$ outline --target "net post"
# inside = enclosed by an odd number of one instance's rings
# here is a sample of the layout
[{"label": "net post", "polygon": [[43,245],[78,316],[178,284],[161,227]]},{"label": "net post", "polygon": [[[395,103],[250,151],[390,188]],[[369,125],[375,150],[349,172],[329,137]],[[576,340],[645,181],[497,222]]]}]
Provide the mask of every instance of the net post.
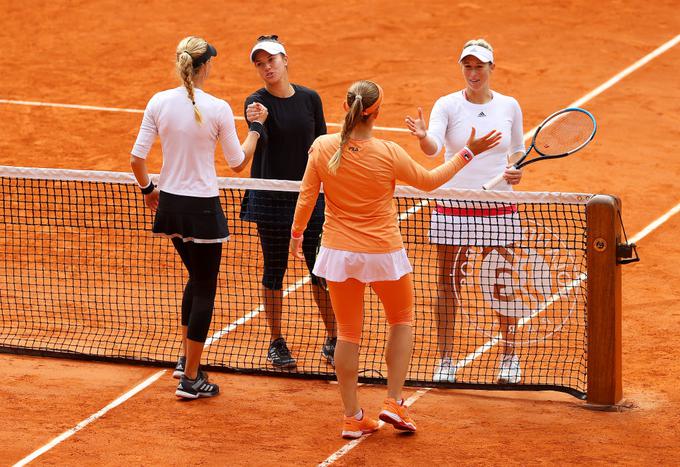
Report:
[{"label": "net post", "polygon": [[620,202],[617,198],[607,195],[597,195],[590,200],[586,208],[587,226],[587,313],[588,333],[587,398],[588,404],[595,406],[615,406],[622,399],[621,342],[621,271],[616,254],[621,235],[619,219]]}]

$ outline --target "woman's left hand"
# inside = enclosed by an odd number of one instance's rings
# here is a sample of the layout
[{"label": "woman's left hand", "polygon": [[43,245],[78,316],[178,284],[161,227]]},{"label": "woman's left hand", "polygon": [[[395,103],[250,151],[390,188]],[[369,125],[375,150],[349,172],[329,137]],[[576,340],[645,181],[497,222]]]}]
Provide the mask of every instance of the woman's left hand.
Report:
[{"label": "woman's left hand", "polygon": [[517,185],[521,180],[523,172],[522,169],[515,169],[510,166],[504,171],[503,177],[509,185]]},{"label": "woman's left hand", "polygon": [[298,238],[291,237],[290,244],[290,252],[295,258],[300,259],[305,259],[302,253],[302,249],[303,237],[301,236]]},{"label": "woman's left hand", "polygon": [[144,195],[144,200],[146,205],[154,211],[156,211],[157,208],[159,203],[159,191],[157,188],[147,195]]}]

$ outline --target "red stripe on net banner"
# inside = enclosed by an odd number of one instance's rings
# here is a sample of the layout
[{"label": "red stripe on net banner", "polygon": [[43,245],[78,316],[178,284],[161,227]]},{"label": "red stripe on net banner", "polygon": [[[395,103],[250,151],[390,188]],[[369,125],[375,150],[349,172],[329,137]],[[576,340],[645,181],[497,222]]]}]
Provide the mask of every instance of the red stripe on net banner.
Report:
[{"label": "red stripe on net banner", "polygon": [[517,207],[513,205],[508,205],[506,206],[487,208],[462,208],[452,207],[436,206],[434,211],[438,214],[466,217],[488,217],[512,214],[517,212]]}]

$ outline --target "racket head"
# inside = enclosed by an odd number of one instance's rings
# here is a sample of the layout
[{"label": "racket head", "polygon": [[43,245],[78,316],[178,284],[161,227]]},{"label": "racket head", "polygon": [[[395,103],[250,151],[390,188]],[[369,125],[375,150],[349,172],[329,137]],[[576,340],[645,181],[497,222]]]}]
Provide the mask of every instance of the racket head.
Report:
[{"label": "racket head", "polygon": [[593,115],[585,109],[574,107],[560,110],[547,117],[538,127],[532,139],[532,148],[543,158],[559,158],[572,154],[586,146],[595,136],[597,129],[597,124]]}]

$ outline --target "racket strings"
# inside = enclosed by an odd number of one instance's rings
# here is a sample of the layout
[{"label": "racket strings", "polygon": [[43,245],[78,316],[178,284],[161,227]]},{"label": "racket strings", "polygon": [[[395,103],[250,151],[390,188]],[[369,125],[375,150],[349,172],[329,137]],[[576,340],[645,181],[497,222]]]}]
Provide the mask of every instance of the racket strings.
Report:
[{"label": "racket strings", "polygon": [[594,123],[590,116],[580,111],[569,111],[557,115],[546,123],[539,131],[536,136],[535,143],[535,148],[540,154],[548,156],[568,154],[589,141],[593,134],[595,128]]}]

